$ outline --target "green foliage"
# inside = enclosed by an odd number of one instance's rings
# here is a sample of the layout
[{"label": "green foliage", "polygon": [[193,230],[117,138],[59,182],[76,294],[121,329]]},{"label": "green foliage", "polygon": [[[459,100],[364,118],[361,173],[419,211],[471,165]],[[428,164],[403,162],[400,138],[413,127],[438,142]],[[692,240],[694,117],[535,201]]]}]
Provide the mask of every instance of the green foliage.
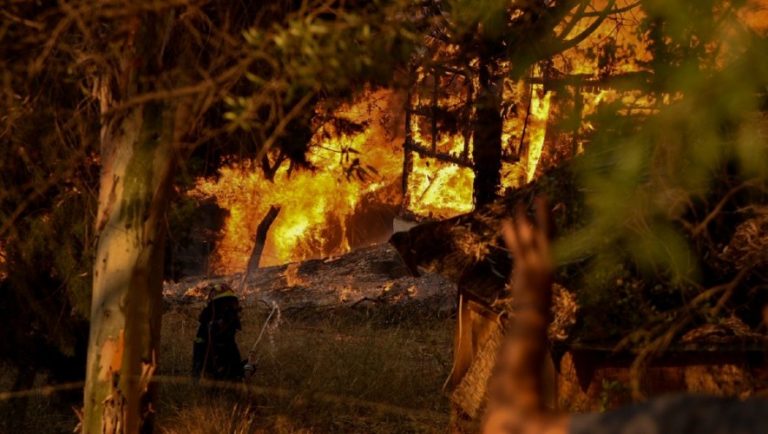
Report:
[{"label": "green foliage", "polygon": [[[43,211],[18,220],[14,228],[15,234],[7,238],[5,244],[8,273],[7,279],[0,283],[5,307],[1,309],[3,320],[13,332],[8,334],[2,347],[8,346],[13,349],[5,354],[28,357],[27,351],[36,352],[40,355],[54,349],[69,357],[75,356],[80,341],[83,337],[77,327],[88,317],[90,309],[91,272],[93,252],[92,235],[92,214],[95,210],[95,199],[88,194],[66,189],[54,196],[50,211]],[[63,370],[63,366],[51,367]]]},{"label": "green foliage", "polygon": [[400,0],[392,1],[376,0],[362,7],[333,7],[303,8],[270,28],[252,27],[242,34],[254,60],[245,76],[250,83],[250,91],[226,99],[229,110],[224,116],[234,126],[248,130],[254,127],[263,128],[265,123],[278,123],[297,115],[283,112],[294,106],[302,106],[308,96],[321,93],[326,96],[337,94],[349,95],[365,85],[391,83],[395,70],[406,63],[418,38],[408,17],[409,2]]},{"label": "green foliage", "polygon": [[[75,360],[84,354],[81,347],[87,336],[85,321],[90,311],[90,290],[93,249],[93,218],[95,214],[98,159],[94,157],[98,135],[98,119],[94,118],[94,104],[83,100],[83,89],[66,57],[57,52],[43,63],[36,42],[49,34],[41,29],[54,15],[47,14],[50,4],[10,5],[0,24],[6,31],[0,33],[0,88],[3,96],[0,100],[0,195],[0,268],[0,316],[7,331],[0,346],[0,359],[41,371],[50,371],[58,380],[71,381],[79,377],[81,367]],[[14,14],[31,17],[25,26],[13,20]],[[36,57],[41,64],[31,65]]]},{"label": "green foliage", "polygon": [[495,0],[449,0],[447,4],[451,20],[459,34],[475,32],[479,25],[482,29],[484,36],[493,39],[501,37],[506,29],[509,5],[510,2]]},{"label": "green foliage", "polygon": [[765,39],[749,32],[740,25],[726,2],[649,1],[645,3],[649,13],[646,36],[651,44],[654,56],[651,85],[635,83],[655,100],[653,113],[644,120],[628,119],[621,103],[602,106],[592,119],[596,132],[578,169],[590,216],[588,225],[559,242],[560,259],[565,262],[596,254],[595,268],[628,260],[648,275],[661,276],[675,287],[700,282],[700,260],[692,249],[703,231],[693,229],[701,221],[700,208],[711,211],[714,205],[709,200],[716,186],[729,176],[730,167],[737,163],[736,179],[764,184],[768,147],[765,140],[766,122],[760,111],[761,98],[765,97],[768,69]]}]

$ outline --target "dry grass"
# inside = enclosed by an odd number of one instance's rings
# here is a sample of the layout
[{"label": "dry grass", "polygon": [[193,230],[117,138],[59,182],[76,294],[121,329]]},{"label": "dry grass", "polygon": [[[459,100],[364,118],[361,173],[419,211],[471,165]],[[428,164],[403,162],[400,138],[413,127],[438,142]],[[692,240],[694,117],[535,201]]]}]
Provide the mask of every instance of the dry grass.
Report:
[{"label": "dry grass", "polygon": [[[51,385],[46,375],[37,375],[31,389],[25,389],[29,394],[24,394],[20,397],[9,399],[0,399],[0,433],[4,434],[71,433],[77,422],[77,416],[72,409],[72,405],[79,405],[82,400],[82,388],[79,384]],[[13,384],[18,372],[16,368],[0,363],[0,392],[10,392],[13,388]]]},{"label": "dry grass", "polygon": [[[164,316],[159,376],[160,396],[157,411],[157,432],[167,434],[343,433],[426,433],[445,432],[448,422],[448,401],[440,389],[450,368],[453,319],[439,317],[428,305],[379,306],[374,310],[357,309],[325,310],[302,309],[281,313],[279,324],[264,336],[256,351],[256,373],[244,384],[195,384],[189,377],[192,345],[200,306],[172,306]],[[70,433],[77,422],[71,406],[80,405],[81,390],[73,390],[65,394],[29,397],[23,417],[7,402],[0,402],[0,433]],[[249,307],[244,310],[242,331],[237,338],[244,358],[257,337],[269,310],[263,307]],[[9,390],[14,373],[7,369],[0,377],[0,390]],[[40,375],[35,386],[46,386],[46,379]]]},{"label": "dry grass", "polygon": [[[444,432],[447,426],[448,402],[441,391],[441,385],[449,370],[453,321],[416,310],[403,315],[387,309],[370,312],[360,310],[324,311],[305,310],[282,314],[279,325],[264,336],[256,351],[256,374],[242,387],[194,384],[177,378],[187,374],[191,365],[191,343],[196,327],[197,308],[176,308],[164,317],[161,374],[174,378],[162,386],[158,425],[163,433],[321,433],[344,432],[388,433],[399,432]],[[267,309],[251,307],[244,311],[243,331],[238,338],[244,358],[255,340],[268,313]]]}]

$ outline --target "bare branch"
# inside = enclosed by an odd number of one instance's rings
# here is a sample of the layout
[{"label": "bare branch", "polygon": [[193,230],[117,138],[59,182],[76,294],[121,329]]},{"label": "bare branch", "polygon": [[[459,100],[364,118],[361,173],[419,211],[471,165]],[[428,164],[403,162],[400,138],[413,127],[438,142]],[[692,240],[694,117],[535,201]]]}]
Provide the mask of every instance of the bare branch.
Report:
[{"label": "bare branch", "polygon": [[[562,52],[574,47],[582,42],[599,28],[605,20],[611,13],[616,2],[616,0],[610,0],[608,5],[602,10],[590,26],[578,35],[570,39],[563,41],[550,51],[548,57],[560,52]],[[565,37],[567,35],[561,35],[561,37]]]},{"label": "bare branch", "polygon": [[[642,0],[638,0],[622,7],[617,7],[607,12],[612,15],[620,14],[631,10],[641,5]],[[596,12],[587,12],[582,15],[582,17],[599,17],[604,11],[598,11],[600,12],[594,11]]]}]

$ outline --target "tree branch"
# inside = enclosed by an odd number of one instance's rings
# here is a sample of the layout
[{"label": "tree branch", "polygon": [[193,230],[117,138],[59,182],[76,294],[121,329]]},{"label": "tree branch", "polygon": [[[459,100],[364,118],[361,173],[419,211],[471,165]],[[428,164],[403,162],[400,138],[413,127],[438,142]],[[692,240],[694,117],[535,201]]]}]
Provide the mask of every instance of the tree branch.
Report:
[{"label": "tree branch", "polygon": [[[549,57],[561,52],[565,51],[581,43],[582,42],[599,28],[599,27],[611,13],[616,2],[616,0],[610,0],[608,5],[601,11],[593,23],[589,27],[573,38],[563,41],[554,48],[546,57]],[[561,37],[565,37],[567,35],[561,35]]]},{"label": "tree branch", "polygon": [[754,179],[743,183],[733,188],[725,194],[712,211],[697,225],[691,230],[692,236],[697,237],[704,232],[711,221],[719,214],[730,199],[737,193],[742,190],[755,184]]},{"label": "tree branch", "polygon": [[[622,7],[618,7],[608,12],[611,15],[618,14],[626,12],[635,8],[639,6],[642,2],[642,0],[637,0],[636,2],[626,5]],[[587,12],[583,14],[583,17],[599,17],[602,11],[598,12]]]}]

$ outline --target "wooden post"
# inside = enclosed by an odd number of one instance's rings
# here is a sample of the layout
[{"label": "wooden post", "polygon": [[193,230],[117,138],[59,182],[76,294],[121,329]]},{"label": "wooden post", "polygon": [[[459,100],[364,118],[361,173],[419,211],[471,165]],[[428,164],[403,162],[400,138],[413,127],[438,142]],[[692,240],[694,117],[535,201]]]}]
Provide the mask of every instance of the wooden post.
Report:
[{"label": "wooden post", "polygon": [[405,212],[408,206],[409,198],[409,177],[413,167],[413,159],[411,147],[412,136],[411,135],[412,107],[412,93],[410,87],[407,95],[405,111],[405,138],[403,146],[403,154],[402,187],[402,198],[401,212]]},{"label": "wooden post", "polygon": [[574,115],[578,118],[573,122],[574,125],[572,143],[572,156],[578,155],[579,141],[579,130],[582,120],[584,105],[584,101],[582,93],[582,86],[576,83],[575,88]]},{"label": "wooden post", "polygon": [[470,143],[472,136],[472,110],[474,102],[474,87],[471,75],[466,75],[465,79],[467,82],[467,99],[465,103],[465,126],[463,134],[464,143],[461,158],[466,161],[469,161]]},{"label": "wooden post", "polygon": [[432,104],[431,108],[432,110],[431,129],[432,133],[431,142],[432,152],[437,154],[437,137],[438,133],[437,129],[438,103],[438,85],[439,81],[438,68],[435,66],[433,69],[433,79],[432,100]]}]

